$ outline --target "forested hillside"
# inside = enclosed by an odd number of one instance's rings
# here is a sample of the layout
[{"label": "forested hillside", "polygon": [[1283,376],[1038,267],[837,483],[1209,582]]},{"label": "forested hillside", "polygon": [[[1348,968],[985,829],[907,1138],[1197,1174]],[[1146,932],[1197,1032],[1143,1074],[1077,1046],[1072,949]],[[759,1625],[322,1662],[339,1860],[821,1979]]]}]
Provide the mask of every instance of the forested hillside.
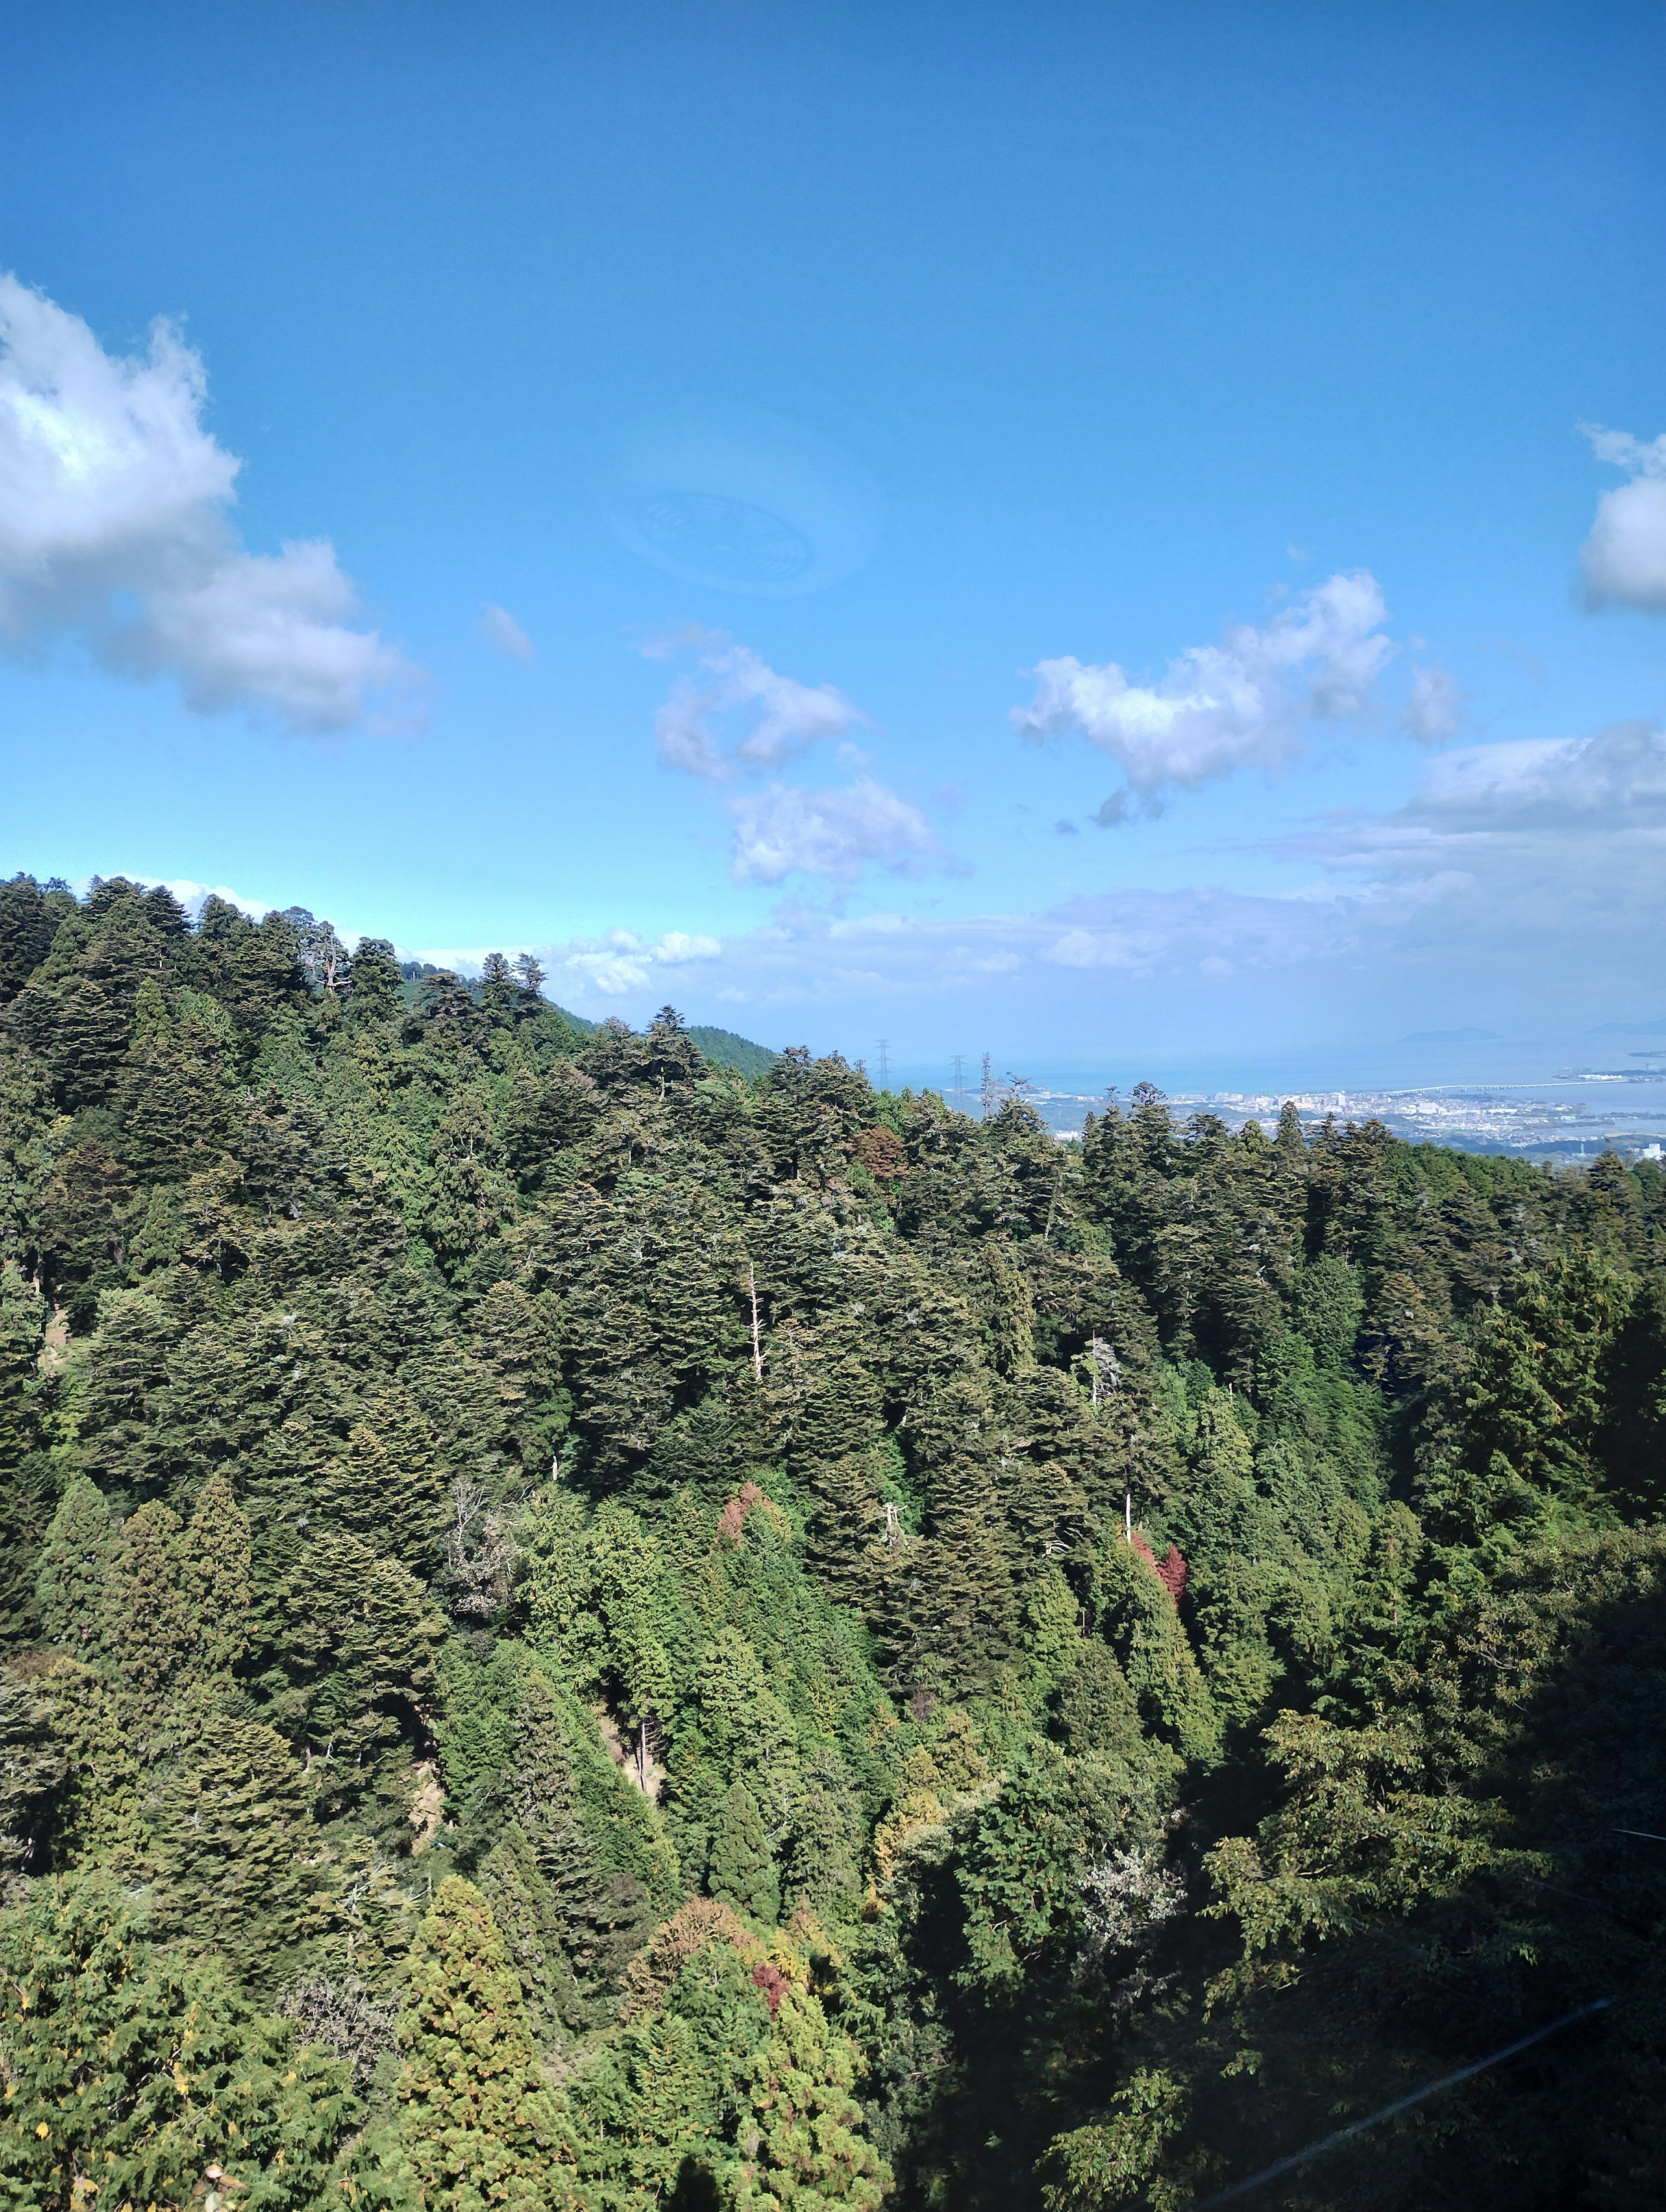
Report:
[{"label": "forested hillside", "polygon": [[1182,2208],[1546,2027],[1558,2031],[1264,2184],[1246,2203],[1335,2209],[1635,2207],[1666,2194],[1658,1935],[1665,1906],[1666,1176],[1608,1157],[1581,1174],[1405,1146],[1378,1127],[1183,1126],[1143,1087],[1061,1146],[1018,1098],[980,1122],[797,1051],[751,1077],[707,1060],[676,1016],[582,1034],[544,1000],[534,963],[405,981],[390,945],[210,900],[193,926],[167,892],[111,878],[82,900],[22,877],[0,890],[0,1534],[1,2173],[17,2207],[550,2209]]}]

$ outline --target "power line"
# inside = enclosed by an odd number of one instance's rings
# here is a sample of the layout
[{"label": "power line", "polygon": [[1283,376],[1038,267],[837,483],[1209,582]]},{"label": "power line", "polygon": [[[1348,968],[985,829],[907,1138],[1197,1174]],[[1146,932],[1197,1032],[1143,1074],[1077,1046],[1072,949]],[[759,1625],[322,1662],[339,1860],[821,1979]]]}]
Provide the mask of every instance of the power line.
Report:
[{"label": "power line", "polygon": [[1213,2212],[1214,2208],[1231,2202],[1336,2146],[1347,2138],[1396,2115],[1434,2094],[1500,2063],[1556,2033],[1614,2003],[1614,1998],[1607,1996],[1579,2008],[1486,2057],[1427,2084],[1361,2119],[1338,2130],[1206,2199],[1195,2212]]}]

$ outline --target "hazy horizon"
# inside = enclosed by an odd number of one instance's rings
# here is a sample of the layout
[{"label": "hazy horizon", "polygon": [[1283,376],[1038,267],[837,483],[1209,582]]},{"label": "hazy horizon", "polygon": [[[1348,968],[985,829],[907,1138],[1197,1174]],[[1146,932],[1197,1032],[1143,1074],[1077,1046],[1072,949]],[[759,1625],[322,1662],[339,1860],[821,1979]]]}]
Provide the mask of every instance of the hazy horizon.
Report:
[{"label": "hazy horizon", "polygon": [[1159,1069],[1377,1066],[1383,1039],[1469,1025],[1527,1038],[1663,1011],[1641,979],[1662,911],[1666,751],[1659,722],[1666,558],[1657,83],[1665,35],[1657,15],[1188,11],[771,11],[745,5],[626,13],[107,10],[15,16],[0,46],[0,696],[10,799],[0,866],[76,879],[115,871],[313,912],[440,960],[535,948],[562,1004],[640,1022],[668,999],[752,1036],[1056,1059],[1112,1037]]}]

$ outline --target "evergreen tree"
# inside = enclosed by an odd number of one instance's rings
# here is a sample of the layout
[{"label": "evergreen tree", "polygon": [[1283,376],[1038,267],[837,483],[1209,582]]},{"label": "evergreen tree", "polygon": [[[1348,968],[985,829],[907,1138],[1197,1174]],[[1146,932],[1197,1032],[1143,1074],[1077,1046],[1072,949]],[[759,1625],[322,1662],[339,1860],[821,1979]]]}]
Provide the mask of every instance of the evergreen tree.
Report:
[{"label": "evergreen tree", "polygon": [[1113,1652],[1102,1642],[1091,1638],[1082,1643],[1074,1666],[1059,1689],[1055,1707],[1061,1732],[1068,1748],[1076,1753],[1107,1755],[1138,1763],[1146,1753],[1146,1741],[1140,1724],[1139,1702]]},{"label": "evergreen tree", "polygon": [[39,1859],[47,1801],[63,1781],[66,1764],[50,1726],[50,1715],[31,1684],[8,1669],[0,1669],[0,1875],[15,1877]]},{"label": "evergreen tree", "polygon": [[58,923],[34,878],[21,873],[0,885],[0,1005],[15,999],[48,953]]},{"label": "evergreen tree", "polygon": [[149,1844],[143,1809],[143,1770],[133,1737],[124,1724],[115,1696],[100,1671],[76,1658],[57,1656],[33,1679],[33,1692],[43,1712],[64,1769],[52,1805],[51,1842],[52,1863],[58,1870],[100,1867],[131,1875],[144,1863]]},{"label": "evergreen tree", "polygon": [[216,1469],[204,1486],[179,1546],[179,1583],[196,1632],[198,1665],[210,1676],[229,1674],[243,1656],[247,1646],[251,1583],[250,1530],[225,1474]]},{"label": "evergreen tree", "polygon": [[659,2014],[626,2028],[575,2084],[566,2154],[555,2170],[551,2196],[560,2212],[657,2212],[662,2207],[695,2212],[722,2202],[714,2187],[714,2169],[727,2163],[727,2147],[718,2136],[720,2117],[713,2076],[696,2024],[675,2013]]},{"label": "evergreen tree", "polygon": [[44,1630],[48,1640],[80,1658],[96,1659],[104,1648],[106,1623],[104,1609],[106,1586],[118,1545],[119,1528],[113,1510],[96,1484],[81,1475],[70,1484],[46,1530],[37,1571],[36,1590]]},{"label": "evergreen tree", "polygon": [[743,2212],[819,2212],[823,2207],[844,2206],[875,2212],[891,2187],[891,2174],[864,2135],[862,2112],[853,2094],[856,2057],[845,2036],[830,2024],[816,1996],[789,1984],[781,1994],[773,2035],[751,2062],[751,2114],[741,2124],[736,2206]]},{"label": "evergreen tree", "polygon": [[355,1026],[390,1021],[404,1011],[403,978],[391,944],[383,939],[362,939],[351,962],[349,1010]]},{"label": "evergreen tree", "polygon": [[234,1962],[244,1981],[269,1990],[291,1969],[295,1948],[320,1923],[319,1852],[309,1780],[275,1730],[259,1723],[212,1717],[204,1722],[162,1796],[156,1820],[155,1910],[159,1929],[196,1948],[219,1949]]},{"label": "evergreen tree", "polygon": [[722,1798],[708,1869],[708,1890],[714,1898],[729,1905],[745,1918],[757,1926],[773,1927],[780,1914],[780,1887],[773,1856],[765,1836],[757,1802],[743,1781],[735,1780]]},{"label": "evergreen tree", "polygon": [[0,2176],[19,2204],[69,2208],[100,2203],[161,2207],[191,2203],[207,2173],[228,2175],[237,2195],[277,2212],[307,2212],[353,2186],[354,2154],[337,2155],[362,2114],[342,2071],[317,2050],[297,2050],[289,2022],[257,2015],[214,1960],[191,1961],[151,1948],[138,1931],[133,1902],[106,1875],[52,1876],[0,1917],[0,2029],[6,2051],[7,2094],[0,2115]]},{"label": "evergreen tree", "polygon": [[177,1515],[158,1500],[140,1507],[122,1527],[105,1580],[101,1618],[102,1643],[117,1667],[124,1703],[141,1732],[155,1731],[198,1643],[198,1630],[182,1585],[181,1524]]},{"label": "evergreen tree", "polygon": [[422,1926],[408,2001],[397,2030],[403,2057],[397,2092],[403,2161],[427,2212],[484,2212],[488,2206],[541,2208],[556,2140],[556,2119],[522,2012],[520,1991],[485,1899],[471,1884],[453,1875],[441,1884]]},{"label": "evergreen tree", "polygon": [[569,1899],[547,1880],[540,1856],[519,1820],[512,1820],[479,1864],[477,1883],[504,1942],[507,1960],[517,1979],[530,2032],[540,2049],[559,2049],[566,2039],[592,2024],[597,2009],[580,1985],[569,1950],[583,1957],[586,1949]]},{"label": "evergreen tree", "polygon": [[1093,1565],[1092,1589],[1097,1630],[1110,1647],[1140,1705],[1144,1723],[1192,1759],[1211,1759],[1218,1741],[1218,1717],[1173,1601],[1151,1563],[1118,1534],[1105,1545]]}]

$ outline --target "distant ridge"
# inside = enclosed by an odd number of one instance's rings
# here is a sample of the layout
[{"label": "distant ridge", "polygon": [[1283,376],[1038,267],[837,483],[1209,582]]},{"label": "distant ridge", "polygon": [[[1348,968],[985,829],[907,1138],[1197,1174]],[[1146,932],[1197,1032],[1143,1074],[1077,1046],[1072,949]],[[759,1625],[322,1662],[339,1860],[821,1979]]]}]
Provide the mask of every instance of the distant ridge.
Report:
[{"label": "distant ridge", "polygon": [[751,1079],[768,1073],[780,1054],[724,1029],[691,1024],[688,1032],[703,1055],[710,1061],[733,1070]]},{"label": "distant ridge", "polygon": [[1420,1031],[1408,1034],[1398,1040],[1402,1043],[1445,1044],[1502,1041],[1499,1033],[1480,1028],[1467,1027],[1459,1029]]},{"label": "distant ridge", "polygon": [[[768,1073],[779,1057],[778,1053],[724,1029],[703,1025],[690,1025],[687,1032],[706,1060],[753,1079]],[[434,963],[412,959],[400,963],[408,987],[415,987],[425,977],[442,972]],[[593,1035],[601,1024],[552,1002],[548,1002],[575,1030],[583,1035]],[[471,979],[469,987],[477,994],[478,979]]]},{"label": "distant ridge", "polygon": [[1592,1036],[1611,1035],[1666,1033],[1666,1018],[1648,1022],[1631,1022],[1612,1021],[1587,1029],[1583,1034]]}]

